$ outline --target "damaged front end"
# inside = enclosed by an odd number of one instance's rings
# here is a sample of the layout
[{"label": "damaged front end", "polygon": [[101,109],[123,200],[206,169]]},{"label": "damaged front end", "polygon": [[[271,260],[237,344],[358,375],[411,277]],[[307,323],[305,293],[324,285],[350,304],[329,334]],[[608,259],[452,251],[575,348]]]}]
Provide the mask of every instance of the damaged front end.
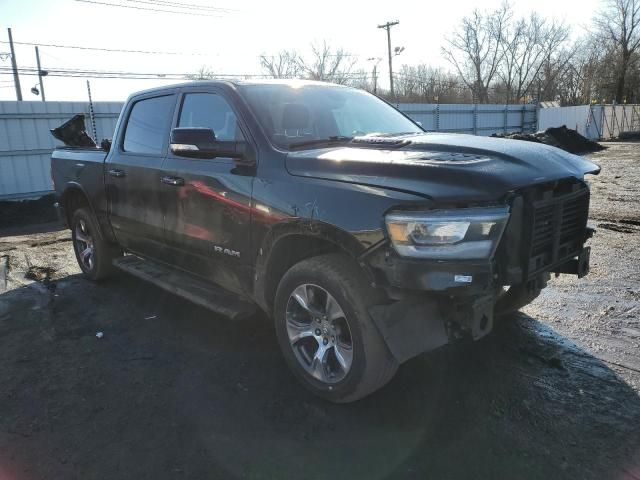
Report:
[{"label": "damaged front end", "polygon": [[372,251],[366,259],[373,273],[376,285],[386,290],[391,303],[372,307],[370,314],[398,362],[462,338],[480,339],[492,330],[495,316],[513,312],[533,301],[547,284],[551,274],[572,274],[582,277],[588,273],[590,248],[583,245],[594,233],[587,226],[589,202],[589,189],[583,180],[567,179],[511,192],[502,201],[503,206],[458,209],[459,216],[449,210],[445,213],[429,211],[420,215],[394,212],[387,220],[389,239],[385,245]]}]

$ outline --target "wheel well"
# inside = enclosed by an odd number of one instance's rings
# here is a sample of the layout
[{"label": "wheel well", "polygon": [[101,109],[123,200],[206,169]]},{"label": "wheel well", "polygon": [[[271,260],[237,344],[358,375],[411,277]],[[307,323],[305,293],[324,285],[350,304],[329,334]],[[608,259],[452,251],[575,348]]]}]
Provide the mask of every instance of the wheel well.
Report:
[{"label": "wheel well", "polygon": [[347,251],[338,245],[328,240],[322,238],[293,234],[285,237],[277,242],[269,257],[265,277],[265,286],[264,297],[270,310],[272,310],[276,291],[281,279],[290,268],[297,263],[305,259],[328,253],[343,253],[349,255]]},{"label": "wheel well", "polygon": [[90,206],[89,201],[83,191],[78,188],[72,188],[66,191],[61,202],[65,210],[68,225],[71,225],[71,220],[74,212],[78,209],[86,206]]}]

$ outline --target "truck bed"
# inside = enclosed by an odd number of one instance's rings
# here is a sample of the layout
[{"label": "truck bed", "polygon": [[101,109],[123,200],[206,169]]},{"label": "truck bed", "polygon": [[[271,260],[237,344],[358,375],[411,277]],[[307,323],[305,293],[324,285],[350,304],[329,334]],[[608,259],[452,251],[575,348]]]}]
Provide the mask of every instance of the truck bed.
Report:
[{"label": "truck bed", "polygon": [[60,196],[70,185],[75,184],[94,200],[101,200],[104,196],[104,183],[103,166],[107,151],[93,147],[59,147],[52,152],[51,163],[51,173],[56,193]]}]

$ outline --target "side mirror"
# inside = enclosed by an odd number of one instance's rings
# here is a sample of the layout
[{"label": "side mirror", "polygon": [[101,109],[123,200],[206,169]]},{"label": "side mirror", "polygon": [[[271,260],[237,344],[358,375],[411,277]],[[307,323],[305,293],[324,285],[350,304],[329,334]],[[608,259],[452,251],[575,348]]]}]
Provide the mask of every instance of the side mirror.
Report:
[{"label": "side mirror", "polygon": [[221,141],[217,140],[212,129],[208,128],[192,127],[181,127],[172,129],[170,139],[170,148],[172,153],[178,156],[194,158],[203,158],[228,157],[238,159],[245,158],[246,143],[242,141]]}]

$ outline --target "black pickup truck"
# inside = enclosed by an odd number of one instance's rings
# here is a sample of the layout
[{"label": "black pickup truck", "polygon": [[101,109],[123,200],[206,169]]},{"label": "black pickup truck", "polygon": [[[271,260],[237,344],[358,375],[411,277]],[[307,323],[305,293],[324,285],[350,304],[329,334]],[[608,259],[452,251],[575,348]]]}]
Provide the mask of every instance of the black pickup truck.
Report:
[{"label": "black pickup truck", "polygon": [[129,97],[116,126],[113,143],[97,147],[60,147],[52,154],[52,172],[60,213],[70,227],[79,266],[88,277],[100,281],[117,267],[237,320],[262,310],[273,320],[283,355],[296,377],[313,392],[334,402],[352,402],[378,389],[392,378],[399,364],[416,355],[458,339],[478,339],[492,331],[494,317],[513,311],[532,301],[546,285],[551,273],[586,275],[589,264],[589,248],[583,245],[594,232],[587,227],[589,188],[583,176],[600,172],[598,165],[552,147],[519,141],[454,134],[430,133],[385,102],[365,92],[341,86],[303,81],[204,81],[148,90]]}]

